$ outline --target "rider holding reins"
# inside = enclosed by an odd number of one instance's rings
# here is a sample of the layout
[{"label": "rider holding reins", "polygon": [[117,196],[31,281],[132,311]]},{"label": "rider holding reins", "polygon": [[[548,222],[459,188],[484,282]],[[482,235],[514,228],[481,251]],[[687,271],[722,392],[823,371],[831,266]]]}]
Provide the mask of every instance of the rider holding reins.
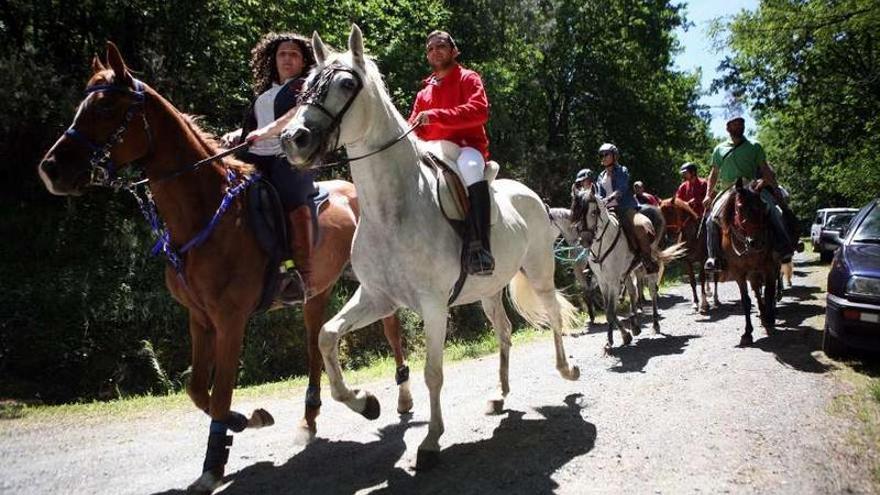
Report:
[{"label": "rider holding reins", "polygon": [[423,81],[424,86],[416,96],[409,122],[420,125],[415,131],[418,137],[426,141],[441,140],[451,141],[462,148],[457,161],[458,168],[467,188],[470,205],[467,216],[468,238],[466,269],[470,275],[491,275],[495,264],[490,247],[490,190],[484,176],[485,164],[489,157],[488,138],[484,127],[489,117],[489,105],[481,77],[477,72],[461,67],[456,59],[460,53],[454,40],[448,32],[436,30],[428,35],[426,42],[426,59],[434,72]]},{"label": "rider holding reins", "polygon": [[605,199],[607,208],[616,212],[620,224],[629,238],[636,242],[644,267],[648,273],[655,273],[660,269],[653,258],[650,235],[653,229],[643,225],[636,229],[634,223],[637,205],[629,184],[630,176],[627,168],[618,163],[619,157],[619,150],[614,144],[606,143],[599,148],[599,155],[604,169],[600,174],[597,181],[599,196]]},{"label": "rider holding reins", "polygon": [[[760,177],[756,187],[767,208],[775,241],[775,250],[782,256],[782,262],[790,261],[794,249],[770,188],[777,187],[775,174],[767,163],[765,153],[760,143],[749,141],[744,135],[745,122],[743,117],[737,115],[728,120],[726,126],[730,136],[729,140],[716,146],[711,157],[712,169],[708,179],[708,188],[702,205],[711,212],[706,222],[708,259],[705,264],[706,270],[720,270],[719,260],[721,242],[718,221],[733,194],[732,185],[740,178],[748,182]],[[722,193],[715,198],[715,187],[720,183]]]}]

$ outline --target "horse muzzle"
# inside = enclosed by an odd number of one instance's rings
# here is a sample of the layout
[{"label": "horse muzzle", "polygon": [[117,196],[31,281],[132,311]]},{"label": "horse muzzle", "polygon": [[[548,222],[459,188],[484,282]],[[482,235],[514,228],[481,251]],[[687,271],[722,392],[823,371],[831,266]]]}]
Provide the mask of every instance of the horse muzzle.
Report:
[{"label": "horse muzzle", "polygon": [[282,149],[290,163],[295,166],[304,168],[312,162],[318,150],[319,143],[312,132],[304,126],[300,126],[292,129],[285,129],[281,134],[280,139]]}]

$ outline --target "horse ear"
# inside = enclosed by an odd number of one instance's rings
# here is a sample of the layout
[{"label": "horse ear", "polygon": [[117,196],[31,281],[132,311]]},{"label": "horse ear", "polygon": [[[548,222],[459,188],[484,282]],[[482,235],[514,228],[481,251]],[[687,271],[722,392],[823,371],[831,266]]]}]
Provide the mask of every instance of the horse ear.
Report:
[{"label": "horse ear", "polygon": [[91,64],[93,74],[95,74],[104,70],[106,70],[106,68],[102,63],[100,59],[97,54],[94,54]]},{"label": "horse ear", "polygon": [[355,65],[361,68],[365,68],[363,35],[361,29],[356,24],[352,24],[351,32],[349,38],[349,50],[352,54],[352,58]]},{"label": "horse ear", "polygon": [[116,84],[123,84],[128,86],[132,86],[132,78],[116,45],[112,41],[107,41],[107,58],[109,66],[113,70]]},{"label": "horse ear", "polygon": [[327,58],[327,49],[324,44],[317,31],[314,31],[312,37],[312,45],[317,64],[320,65],[324,65],[325,61]]}]

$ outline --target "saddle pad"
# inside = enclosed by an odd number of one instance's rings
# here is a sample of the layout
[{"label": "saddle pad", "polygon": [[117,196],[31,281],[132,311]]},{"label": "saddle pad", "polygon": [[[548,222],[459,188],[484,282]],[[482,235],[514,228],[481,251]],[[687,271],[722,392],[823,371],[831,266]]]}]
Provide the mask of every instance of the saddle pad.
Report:
[{"label": "saddle pad", "polygon": [[[419,144],[425,163],[434,168],[438,183],[435,195],[441,209],[450,220],[465,220],[469,206],[466,187],[457,165],[457,160],[461,148],[449,141],[423,141]],[[495,162],[490,160],[485,164],[484,179],[489,183],[491,211],[490,216],[490,225],[495,225],[500,215],[497,204],[494,198],[495,192],[493,182],[499,172],[500,166]]]}]

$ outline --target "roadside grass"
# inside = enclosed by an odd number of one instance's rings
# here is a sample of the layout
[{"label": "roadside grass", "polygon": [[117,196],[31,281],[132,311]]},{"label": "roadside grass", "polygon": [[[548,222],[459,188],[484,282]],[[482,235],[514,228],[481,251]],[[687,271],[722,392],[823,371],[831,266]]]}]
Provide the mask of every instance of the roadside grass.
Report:
[{"label": "roadside grass", "polygon": [[857,456],[869,464],[875,489],[880,490],[880,366],[863,364],[857,361],[849,361],[842,364],[835,373],[840,379],[851,386],[851,393],[846,393],[835,397],[830,406],[832,414],[850,419],[855,423],[855,427],[848,432],[847,439],[848,443],[855,448]]},{"label": "roadside grass", "polygon": [[[15,401],[0,401],[0,428],[32,421],[36,422],[75,418],[118,418],[191,406],[190,400],[184,391],[164,396],[136,396],[105,402],[98,401],[60,405],[30,405]],[[302,391],[308,384],[308,376],[297,376],[286,380],[235,389],[234,400],[302,397]],[[480,339],[467,341],[453,338],[448,338],[444,351],[444,363],[476,358],[492,354],[499,350],[494,332],[486,331]],[[351,385],[386,379],[392,382],[396,367],[392,356],[375,356],[368,365],[354,370],[346,370],[346,382]],[[515,330],[511,337],[514,346],[551,338],[552,332],[528,327]],[[410,354],[408,361],[412,380],[419,381],[425,362],[424,350]],[[326,387],[327,381],[324,375],[322,382]]]}]

